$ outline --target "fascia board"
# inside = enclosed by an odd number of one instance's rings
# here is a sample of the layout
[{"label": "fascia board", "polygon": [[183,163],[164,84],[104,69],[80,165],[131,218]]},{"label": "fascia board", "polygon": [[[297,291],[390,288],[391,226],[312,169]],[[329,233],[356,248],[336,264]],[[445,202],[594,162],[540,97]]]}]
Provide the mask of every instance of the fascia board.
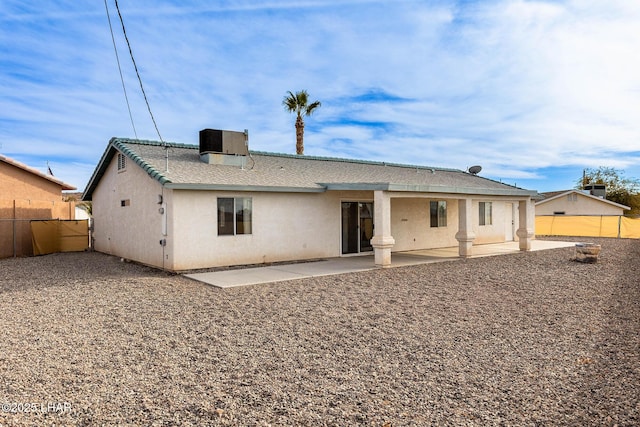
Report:
[{"label": "fascia board", "polygon": [[374,191],[378,190],[385,191],[410,192],[427,193],[438,193],[461,194],[491,196],[511,196],[532,197],[536,195],[537,191],[532,191],[520,189],[489,189],[448,186],[436,186],[413,184],[372,183],[321,183],[320,185],[326,186],[327,190],[363,190]]},{"label": "fascia board", "polygon": [[326,191],[326,188],[320,187],[311,188],[307,187],[267,186],[243,185],[217,184],[206,184],[184,183],[168,183],[163,186],[168,189],[181,190],[208,191],[230,191],[253,192],[268,192],[291,193],[321,193]]}]

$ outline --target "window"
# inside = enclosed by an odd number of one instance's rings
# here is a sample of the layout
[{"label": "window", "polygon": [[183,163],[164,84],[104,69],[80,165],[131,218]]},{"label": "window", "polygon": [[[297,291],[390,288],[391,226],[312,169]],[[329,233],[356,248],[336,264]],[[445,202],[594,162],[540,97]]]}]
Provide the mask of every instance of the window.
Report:
[{"label": "window", "polygon": [[568,201],[577,201],[577,194],[575,193],[571,193],[573,194],[568,194],[567,197]]},{"label": "window", "polygon": [[218,235],[227,235],[252,234],[252,198],[217,198],[218,220]]},{"label": "window", "polygon": [[479,225],[483,226],[484,225],[492,225],[492,202],[479,202]]},{"label": "window", "polygon": [[125,170],[126,166],[126,156],[120,153],[118,153],[117,160],[117,167],[118,171],[120,171]]},{"label": "window", "polygon": [[430,201],[430,227],[447,227],[447,212],[446,201]]}]

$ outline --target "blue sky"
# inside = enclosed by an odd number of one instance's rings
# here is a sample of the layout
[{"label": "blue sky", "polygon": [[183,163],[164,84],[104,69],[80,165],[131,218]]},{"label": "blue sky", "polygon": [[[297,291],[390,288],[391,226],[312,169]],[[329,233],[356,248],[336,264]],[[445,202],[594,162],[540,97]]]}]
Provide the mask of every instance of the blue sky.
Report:
[{"label": "blue sky", "polygon": [[[323,106],[306,121],[305,154],[364,159],[462,169],[478,164],[484,167],[480,175],[530,189],[545,191],[572,188],[584,169],[608,165],[625,171],[625,177],[640,178],[640,2],[633,0],[501,1],[245,0],[118,0],[128,35],[159,131],[165,141],[197,144],[199,129],[249,130],[251,149],[295,154],[294,116],[284,111],[281,102],[287,91],[307,90]],[[0,153],[44,171],[48,162],[57,177],[83,190],[111,136],[159,139],[145,105],[120,27],[113,0],[107,1],[136,131],[128,115],[103,0],[40,1],[4,0],[0,3]]]}]

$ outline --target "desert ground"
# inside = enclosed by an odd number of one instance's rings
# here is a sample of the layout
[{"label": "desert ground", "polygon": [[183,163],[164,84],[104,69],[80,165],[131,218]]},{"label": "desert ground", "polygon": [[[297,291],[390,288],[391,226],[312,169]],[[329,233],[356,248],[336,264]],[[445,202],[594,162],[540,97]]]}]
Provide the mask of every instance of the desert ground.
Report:
[{"label": "desert ground", "polygon": [[281,426],[635,426],[640,425],[640,240],[590,239],[603,247],[597,264],[576,263],[573,248],[468,259],[228,289],[218,288],[99,253],[85,252],[0,260],[0,402],[0,426],[188,425]]}]

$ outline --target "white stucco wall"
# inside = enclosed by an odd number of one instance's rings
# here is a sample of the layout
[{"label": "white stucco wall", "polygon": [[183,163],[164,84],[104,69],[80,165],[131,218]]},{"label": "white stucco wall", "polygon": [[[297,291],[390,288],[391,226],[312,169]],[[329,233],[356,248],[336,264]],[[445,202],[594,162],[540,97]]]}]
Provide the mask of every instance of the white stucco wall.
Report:
[{"label": "white stucco wall", "polygon": [[[147,175],[141,168],[129,161],[125,171],[117,172],[117,155],[107,169],[92,195],[94,226],[93,234],[95,249],[100,252],[111,254],[146,264],[161,267],[162,263],[162,248],[158,242],[162,239],[161,228],[161,216],[159,212],[158,196],[162,191],[160,184]],[[129,206],[121,206],[121,200],[129,200]]]},{"label": "white stucco wall", "polygon": [[85,220],[90,218],[90,217],[86,210],[80,208],[76,206],[74,209],[75,211],[75,219],[78,220]]},{"label": "white stucco wall", "polygon": [[566,194],[555,199],[547,201],[543,203],[538,203],[535,208],[535,213],[537,216],[546,215],[554,215],[554,212],[564,212],[564,215],[593,215],[598,216],[603,215],[610,216],[608,215],[618,216],[624,214],[624,210],[605,202],[577,193],[570,193],[578,196],[575,201],[570,201]]},{"label": "white stucco wall", "polygon": [[456,246],[458,243],[454,236],[458,230],[458,205],[457,200],[447,200],[447,227],[430,227],[430,201],[436,201],[445,199],[411,198],[391,198],[391,233],[396,242],[392,250],[392,252]]},{"label": "white stucco wall", "polygon": [[[504,202],[493,199],[488,199],[484,200],[474,200],[472,209],[474,213],[475,218],[473,222],[473,230],[476,236],[476,237],[473,243],[475,245],[479,244],[498,243],[505,241],[505,234],[506,210],[507,206],[512,207]],[[492,202],[492,223],[488,225],[479,225],[479,202]]]},{"label": "white stucco wall", "polygon": [[[169,232],[166,254],[169,269],[182,270],[221,266],[333,257],[341,256],[341,201],[370,202],[374,198],[370,192],[285,193],[227,192],[191,191],[175,190],[172,197],[164,197],[172,202],[169,211]],[[403,251],[458,246],[455,235],[458,230],[458,203],[456,199],[447,199],[447,227],[430,227],[429,202],[444,198],[391,198],[391,233],[396,242],[392,251]],[[253,231],[251,235],[217,236],[217,197],[252,197],[253,213]],[[479,227],[477,215],[474,221],[475,244],[502,242],[505,237],[505,208],[514,206],[501,201],[493,201],[493,224]],[[480,211],[476,200],[473,208],[475,213]],[[514,219],[517,227],[517,211]]]},{"label": "white stucco wall", "polygon": [[[455,237],[459,227],[458,218],[458,201],[447,197],[436,198],[391,198],[391,207],[392,235],[396,242],[393,248],[393,252],[458,246],[458,242]],[[518,201],[505,201],[498,199],[487,199],[485,200],[474,200],[472,204],[473,220],[473,231],[476,237],[472,244],[483,244],[504,242],[507,234],[507,227],[511,227],[511,240],[517,240],[516,231],[519,226]],[[447,200],[447,227],[430,227],[430,210],[429,201]],[[479,225],[479,201],[492,202],[492,225]]]},{"label": "white stucco wall", "polygon": [[[341,201],[372,201],[371,192],[283,193],[226,192],[174,190],[169,215],[171,224],[168,238],[171,269],[180,270],[222,266],[320,258],[341,256]],[[252,235],[217,236],[217,197],[252,197]]]}]

